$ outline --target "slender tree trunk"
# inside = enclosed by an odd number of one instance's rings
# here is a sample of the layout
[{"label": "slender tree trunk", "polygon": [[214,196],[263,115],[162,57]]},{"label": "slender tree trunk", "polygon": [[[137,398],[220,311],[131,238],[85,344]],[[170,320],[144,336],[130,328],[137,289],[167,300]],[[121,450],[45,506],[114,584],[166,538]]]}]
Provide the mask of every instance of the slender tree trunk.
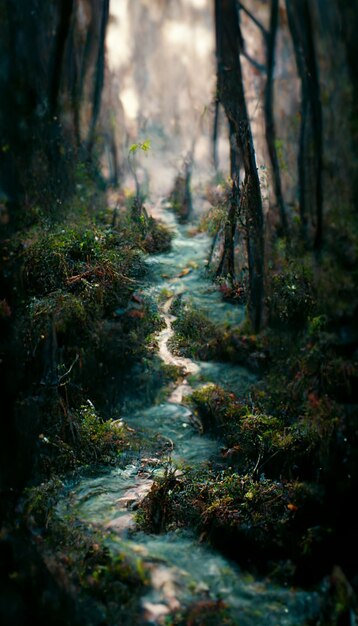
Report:
[{"label": "slender tree trunk", "polygon": [[109,0],[102,0],[102,13],[98,48],[97,69],[95,79],[93,95],[93,100],[91,124],[89,132],[89,138],[87,146],[89,155],[91,155],[93,148],[95,137],[95,131],[100,111],[101,97],[104,81],[105,59],[105,37],[109,14]]},{"label": "slender tree trunk", "polygon": [[56,113],[61,85],[63,62],[68,38],[70,30],[74,4],[74,0],[63,0],[59,26],[56,37],[55,54],[52,75],[52,80],[50,88],[49,100],[50,104],[50,113],[53,117]]},{"label": "slender tree trunk", "polygon": [[288,235],[287,213],[282,190],[279,160],[276,147],[276,134],[274,116],[274,88],[273,81],[275,62],[275,55],[276,39],[278,23],[278,16],[279,0],[271,0],[271,5],[270,26],[268,34],[265,38],[267,42],[267,75],[265,93],[265,101],[264,105],[266,132],[266,138],[272,169],[274,186],[277,204],[279,209],[282,231],[284,235]]},{"label": "slender tree trunk", "polygon": [[[224,28],[223,16],[220,5],[221,1],[215,2],[216,12],[217,65],[217,71],[218,91],[217,106],[222,102],[228,120],[229,128],[230,156],[230,172],[232,183],[232,187],[228,212],[224,228],[224,238],[222,256],[216,274],[218,277],[223,276],[229,276],[231,281],[234,282],[235,275],[234,245],[238,214],[239,188],[239,175],[236,138],[236,127],[229,115],[224,95],[225,87],[230,88],[226,83],[224,71],[224,55],[223,50]],[[243,47],[241,41],[237,43],[237,55],[239,55],[239,50]],[[238,193],[233,192],[236,186]]]},{"label": "slender tree trunk", "polygon": [[307,39],[307,48],[306,61],[308,84],[308,88],[310,96],[312,123],[312,127],[315,151],[314,150],[315,197],[316,209],[315,213],[316,217],[314,241],[314,248],[317,252],[321,247],[323,234],[323,193],[322,178],[323,156],[323,133],[322,110],[319,79],[319,73],[316,55],[313,30],[310,5],[308,0],[304,0],[305,31]]},{"label": "slender tree trunk", "polygon": [[213,128],[212,144],[213,148],[213,162],[216,173],[218,171],[219,163],[217,144],[218,139],[219,119],[219,103],[218,99],[215,99],[214,121]]},{"label": "slender tree trunk", "polygon": [[218,276],[229,276],[232,284],[234,282],[235,274],[235,258],[234,254],[236,229],[237,225],[238,209],[240,198],[240,193],[237,181],[233,180],[228,213],[224,229],[224,246],[222,255],[216,274]]},{"label": "slender tree trunk", "polygon": [[306,161],[307,155],[307,142],[308,102],[304,88],[302,86],[301,95],[302,93],[301,102],[301,118],[299,138],[298,157],[299,196],[299,207],[301,223],[301,232],[303,240],[307,245],[308,241],[308,214],[306,198],[307,194],[307,165]]},{"label": "slender tree trunk", "polygon": [[74,107],[74,124],[78,149],[82,145],[81,129],[81,104],[83,100],[84,90],[87,72],[90,65],[91,53],[95,37],[94,33],[95,23],[94,25],[95,20],[92,19],[92,23],[90,25],[86,35],[86,39],[82,58],[80,62],[78,82],[74,96],[73,109]]},{"label": "slender tree trunk", "polygon": [[81,102],[80,98],[82,95],[79,91],[80,76],[81,70],[81,57],[79,48],[76,41],[76,30],[77,26],[76,21],[76,14],[74,11],[72,26],[69,35],[65,58],[66,70],[66,76],[71,102],[73,121],[73,126],[75,142],[74,147],[78,149],[80,146],[80,112]]},{"label": "slender tree trunk", "polygon": [[316,57],[310,9],[308,0],[286,0],[286,6],[289,26],[294,49],[297,69],[301,84],[301,122],[298,161],[299,187],[299,196],[302,236],[307,245],[309,241],[309,218],[311,215],[314,230],[313,245],[317,252],[322,246],[323,218],[323,199],[322,176],[323,153],[322,126],[322,113],[318,69]]},{"label": "slender tree trunk", "polygon": [[208,269],[209,269],[212,263],[215,250],[217,244],[222,233],[222,225],[219,225],[212,239],[212,241],[210,251],[208,257],[208,266],[207,264]]},{"label": "slender tree trunk", "polygon": [[[249,314],[252,325],[255,331],[259,331],[262,321],[264,258],[263,216],[260,186],[250,125],[246,106],[240,57],[240,50],[243,44],[239,21],[238,8],[236,0],[215,0],[216,40],[218,75],[218,97],[223,106],[231,128],[235,136],[235,141],[240,153],[245,173],[242,192],[239,199],[236,193],[234,199],[240,202],[240,208],[245,220],[249,269]],[[231,203],[227,223],[231,225],[233,210]],[[235,210],[235,220],[239,211],[239,207],[236,203]],[[228,236],[232,237],[232,229],[227,228]],[[230,239],[230,245],[233,249],[234,241]],[[230,259],[231,251],[226,253]],[[233,184],[238,186],[238,179]]]}]

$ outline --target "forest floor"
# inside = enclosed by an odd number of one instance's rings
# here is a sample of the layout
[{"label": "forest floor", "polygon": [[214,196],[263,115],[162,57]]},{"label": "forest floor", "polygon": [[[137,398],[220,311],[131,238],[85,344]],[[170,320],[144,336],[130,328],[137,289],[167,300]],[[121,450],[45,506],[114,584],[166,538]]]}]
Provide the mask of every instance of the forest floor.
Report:
[{"label": "forest floor", "polygon": [[[254,336],[246,320],[244,290],[214,281],[208,261],[212,241],[199,210],[186,222],[161,198],[140,215],[124,195],[122,211],[105,208],[108,201],[89,188],[88,197],[72,198],[63,222],[49,216],[28,215],[29,223],[7,244],[5,275],[14,276],[13,312],[3,303],[1,324],[14,323],[7,351],[17,355],[17,377],[9,379],[9,389],[20,389],[16,403],[17,447],[9,446],[21,479],[29,485],[14,508],[10,505],[16,493],[9,492],[1,545],[6,583],[1,596],[11,622],[25,623],[29,605],[39,623],[207,625],[212,624],[337,626],[342,619],[354,625],[354,524],[350,504],[357,474],[355,414],[357,370],[354,349],[356,338],[349,283],[324,283],[318,298],[311,268],[306,258],[287,259],[279,241],[267,296],[268,324],[260,334]],[[345,310],[344,325],[331,312]],[[10,593],[14,599],[10,613],[6,598]]]},{"label": "forest floor", "polygon": [[[245,307],[225,300],[222,291],[213,284],[206,264],[211,238],[200,230],[198,218],[181,226],[160,201],[153,211],[173,233],[171,248],[146,258],[146,279],[117,310],[114,325],[128,331],[134,346],[143,341],[147,351],[135,353],[127,368],[118,375],[112,367],[110,389],[113,418],[101,426],[91,401],[82,405],[79,437],[84,457],[70,473],[56,472],[51,480],[31,489],[24,510],[48,571],[71,594],[76,593],[76,612],[91,623],[152,624],[225,624],[264,625],[333,624],[338,614],[351,611],[353,593],[341,568],[336,565],[334,586],[328,579],[330,560],[323,557],[333,531],[322,523],[326,508],[324,485],[314,478],[317,457],[324,454],[321,433],[304,421],[294,422],[280,409],[271,413],[266,410],[272,399],[266,384],[269,355],[267,336],[256,337],[244,333]],[[156,320],[140,331],[127,327],[128,320],[141,325],[151,310]],[[118,340],[116,329],[110,328],[111,351]],[[54,439],[42,434],[42,445],[53,447]],[[277,386],[272,385],[272,396],[278,396]],[[332,424],[327,421],[326,430],[332,430]],[[276,354],[283,348],[279,340]]]}]

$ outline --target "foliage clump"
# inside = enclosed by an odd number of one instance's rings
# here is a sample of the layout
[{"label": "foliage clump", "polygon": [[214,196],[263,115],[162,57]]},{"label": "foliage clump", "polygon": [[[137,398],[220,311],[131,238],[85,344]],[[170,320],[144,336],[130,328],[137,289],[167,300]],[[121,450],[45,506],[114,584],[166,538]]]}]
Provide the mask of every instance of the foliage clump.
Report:
[{"label": "foliage clump", "polygon": [[33,232],[33,241],[29,241],[22,251],[24,287],[29,295],[45,295],[62,288],[89,300],[98,301],[107,311],[112,302],[105,300],[116,292],[116,297],[125,300],[131,290],[131,282],[140,268],[140,259],[132,240],[123,237],[113,229],[109,227],[92,224],[81,227],[62,225],[50,232]]},{"label": "foliage clump", "polygon": [[63,473],[80,467],[97,464],[115,464],[119,462],[121,453],[129,448],[133,449],[136,444],[136,439],[127,429],[123,422],[101,419],[91,402],[76,409],[69,409],[66,416],[61,423],[56,423],[46,431],[46,435],[42,433],[39,436],[39,462],[47,475],[53,472]]},{"label": "foliage clump", "polygon": [[230,468],[222,471],[206,470],[188,470],[181,473],[169,472],[160,480],[155,483],[151,491],[142,503],[141,523],[144,528],[152,532],[161,532],[178,527],[193,526],[201,537],[210,541],[246,566],[254,564],[259,569],[264,570],[281,559],[293,559],[298,563],[303,552],[303,560],[312,558],[316,547],[315,541],[310,541],[311,532],[316,532],[316,539],[324,539],[329,533],[329,529],[315,527],[315,531],[310,528],[310,524],[314,526],[322,495],[320,489],[316,486],[298,481],[283,481],[270,479],[263,476],[259,479],[251,474],[237,473]]},{"label": "foliage clump", "polygon": [[173,301],[174,313],[177,319],[173,324],[175,335],[170,342],[171,348],[181,355],[197,358],[204,361],[214,360],[242,364],[254,371],[260,371],[266,367],[268,356],[264,342],[261,342],[261,338],[245,333],[238,327],[229,328],[211,321],[205,312],[195,308],[190,304]]},{"label": "foliage clump", "polygon": [[269,284],[269,294],[267,300],[270,318],[270,323],[272,327],[283,325],[292,328],[300,328],[306,324],[309,317],[314,313],[316,304],[316,297],[314,285],[312,269],[308,263],[291,261],[287,263],[278,271],[271,273]]},{"label": "foliage clump", "polygon": [[[1,308],[4,324],[12,323],[11,351],[17,355],[16,372],[10,385],[21,392],[11,392],[18,397],[15,406],[16,421],[27,462],[32,458],[35,470],[60,472],[93,462],[115,462],[120,448],[124,446],[123,433],[111,428],[87,402],[89,397],[103,415],[110,417],[128,381],[132,367],[153,355],[149,338],[162,325],[156,305],[141,294],[138,288],[145,275],[144,252],[160,252],[169,247],[172,234],[150,217],[139,224],[134,221],[130,210],[123,211],[115,221],[101,205],[101,194],[91,197],[96,206],[85,209],[83,205],[88,198],[80,181],[77,192],[64,207],[62,220],[49,214],[46,219],[42,210],[38,212],[38,222],[34,216],[25,229],[19,230],[7,244],[2,279],[11,281],[11,291]],[[92,414],[91,432],[84,432]],[[119,381],[114,390],[114,372]]]},{"label": "foliage clump", "polygon": [[155,219],[147,213],[143,198],[141,196],[137,197],[130,194],[126,199],[127,209],[114,216],[114,223],[116,231],[127,234],[135,243],[138,249],[150,254],[159,254],[170,250],[173,237],[173,232],[169,227],[159,220]]},{"label": "foliage clump", "polygon": [[146,252],[152,254],[167,252],[171,249],[171,244],[173,236],[172,232],[164,224],[149,217],[147,225],[147,230],[143,242],[143,247]]},{"label": "foliage clump", "polygon": [[175,332],[175,337],[174,341],[176,349],[180,349],[180,353],[186,356],[204,358],[205,356],[209,360],[214,355],[216,346],[222,335],[222,329],[209,320],[205,313],[189,305],[182,305],[176,313],[177,318],[173,325]]}]

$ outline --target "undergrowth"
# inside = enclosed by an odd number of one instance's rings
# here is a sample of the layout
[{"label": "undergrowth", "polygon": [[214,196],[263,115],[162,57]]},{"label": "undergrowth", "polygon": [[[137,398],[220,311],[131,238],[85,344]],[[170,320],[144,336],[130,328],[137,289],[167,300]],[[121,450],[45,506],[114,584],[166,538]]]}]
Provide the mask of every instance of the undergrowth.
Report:
[{"label": "undergrowth", "polygon": [[173,301],[173,312],[177,319],[172,325],[175,333],[169,344],[171,348],[180,355],[207,361],[213,360],[246,365],[251,370],[259,372],[267,366],[267,358],[265,342],[261,338],[245,332],[239,327],[227,327],[222,324],[214,323],[208,318],[206,313],[188,303],[177,303]]},{"label": "undergrowth", "polygon": [[140,522],[148,531],[159,532],[183,526],[193,527],[202,539],[206,539],[250,569],[267,572],[282,581],[314,584],[337,563],[349,577],[356,571],[351,549],[355,541],[354,524],[351,520],[350,503],[358,479],[356,418],[358,376],[355,274],[338,279],[345,267],[352,267],[355,252],[351,244],[333,271],[333,241],[328,244],[320,263],[307,253],[302,255],[302,245],[294,241],[289,257],[281,239],[273,251],[266,287],[267,326],[258,336],[252,335],[246,324],[230,330],[213,324],[203,313],[179,301],[173,312],[177,316],[173,346],[181,353],[195,358],[241,362],[249,365],[252,358],[265,366],[263,379],[252,388],[249,398],[239,398],[214,384],[207,384],[195,390],[187,400],[201,422],[203,432],[218,438],[222,444],[220,465],[209,470],[184,468],[179,472],[173,470],[157,482],[143,503]]},{"label": "undergrowth", "polygon": [[[17,428],[20,434],[24,464],[29,463],[42,474],[44,458],[46,471],[59,471],[94,462],[113,462],[119,450],[126,446],[122,433],[105,422],[111,415],[126,382],[124,378],[138,362],[153,358],[149,338],[162,324],[155,304],[141,294],[139,287],[145,275],[144,253],[160,252],[170,247],[172,234],[150,217],[137,223],[130,209],[121,211],[116,218],[106,209],[105,198],[93,185],[83,185],[81,170],[76,194],[58,211],[45,213],[43,208],[33,207],[22,226],[4,246],[2,282],[7,285],[8,293],[1,306],[3,322],[11,321],[12,333],[7,347],[9,354],[16,355],[15,375],[9,381],[13,394],[18,396],[15,406]],[[120,383],[114,386],[114,375]],[[51,454],[43,454],[45,446]]]},{"label": "undergrowth", "polygon": [[140,598],[149,582],[149,573],[139,557],[129,557],[122,551],[111,551],[106,543],[110,533],[91,529],[75,520],[70,513],[61,516],[56,509],[56,504],[66,486],[57,479],[53,479],[40,485],[26,490],[23,504],[26,523],[33,535],[37,537],[38,548],[49,572],[66,591],[68,598],[72,600],[75,608],[75,623],[90,620],[91,624],[118,623],[129,625],[139,622],[141,610]]}]

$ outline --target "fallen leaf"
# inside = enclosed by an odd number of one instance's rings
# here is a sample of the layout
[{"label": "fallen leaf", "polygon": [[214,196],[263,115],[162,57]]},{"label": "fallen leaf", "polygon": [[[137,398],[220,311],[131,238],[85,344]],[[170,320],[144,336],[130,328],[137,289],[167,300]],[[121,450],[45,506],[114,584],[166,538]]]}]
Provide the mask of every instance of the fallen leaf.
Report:
[{"label": "fallen leaf", "polygon": [[294,512],[298,510],[298,508],[295,504],[291,503],[290,502],[287,506],[287,507],[290,511]]},{"label": "fallen leaf", "polygon": [[188,275],[192,270],[192,268],[188,267],[186,268],[185,268],[176,276],[181,277]]},{"label": "fallen leaf", "polygon": [[143,310],[133,309],[130,312],[129,310],[128,316],[132,318],[138,318],[140,319],[144,317],[145,316],[145,312]]}]

